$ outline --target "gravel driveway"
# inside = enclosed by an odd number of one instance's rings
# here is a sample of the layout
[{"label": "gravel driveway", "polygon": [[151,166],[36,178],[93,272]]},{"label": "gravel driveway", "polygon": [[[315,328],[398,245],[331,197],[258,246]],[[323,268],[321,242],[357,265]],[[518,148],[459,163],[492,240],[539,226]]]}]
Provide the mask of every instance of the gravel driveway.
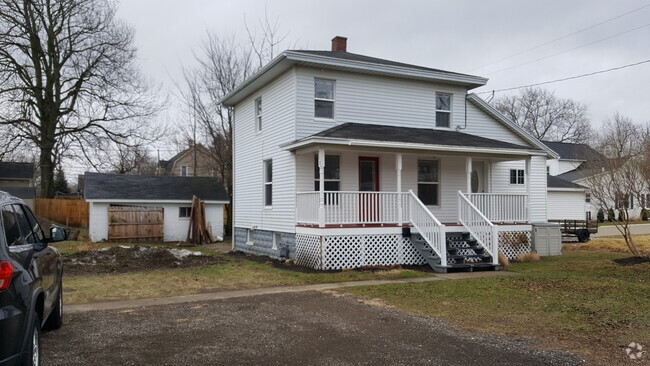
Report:
[{"label": "gravel driveway", "polygon": [[529,341],[507,339],[490,335],[458,330],[436,319],[412,315],[393,309],[365,304],[352,297],[343,297],[317,292],[301,292],[258,296],[212,301],[120,310],[87,312],[66,315],[64,326],[60,330],[43,334],[44,365],[317,365],[567,365],[582,364],[581,358],[564,352],[535,350]]}]

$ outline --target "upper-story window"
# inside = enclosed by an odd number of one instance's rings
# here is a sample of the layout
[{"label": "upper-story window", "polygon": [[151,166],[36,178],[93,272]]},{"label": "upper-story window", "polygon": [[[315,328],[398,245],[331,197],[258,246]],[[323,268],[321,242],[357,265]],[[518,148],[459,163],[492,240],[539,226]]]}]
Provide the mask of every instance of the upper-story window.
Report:
[{"label": "upper-story window", "polygon": [[255,100],[255,111],[256,131],[261,133],[262,129],[262,99],[261,97]]},{"label": "upper-story window", "polygon": [[315,117],[318,118],[334,119],[334,110],[335,96],[334,92],[335,86],[335,82],[331,80],[315,79]]},{"label": "upper-story window", "polygon": [[188,174],[188,167],[186,166],[181,166],[180,169],[180,175],[183,176],[187,176]]},{"label": "upper-story window", "polygon": [[436,93],[436,127],[442,127],[446,128],[450,127],[451,119],[451,100],[453,95],[444,93]]}]

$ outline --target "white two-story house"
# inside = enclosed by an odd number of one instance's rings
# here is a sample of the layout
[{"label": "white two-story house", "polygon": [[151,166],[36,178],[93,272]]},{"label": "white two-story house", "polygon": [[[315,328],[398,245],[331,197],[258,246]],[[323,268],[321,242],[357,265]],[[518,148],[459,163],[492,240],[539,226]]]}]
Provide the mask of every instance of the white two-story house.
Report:
[{"label": "white two-story house", "polygon": [[487,83],[485,78],[400,63],[346,52],[346,38],[334,37],[331,51],[285,51],[222,100],[223,105],[233,110],[234,228],[233,249],[276,257],[287,255],[299,264],[320,269],[335,269],[377,265],[429,263],[437,270],[496,268],[498,250],[510,256],[530,250],[531,222],[546,222],[546,160],[557,155],[470,91]]}]

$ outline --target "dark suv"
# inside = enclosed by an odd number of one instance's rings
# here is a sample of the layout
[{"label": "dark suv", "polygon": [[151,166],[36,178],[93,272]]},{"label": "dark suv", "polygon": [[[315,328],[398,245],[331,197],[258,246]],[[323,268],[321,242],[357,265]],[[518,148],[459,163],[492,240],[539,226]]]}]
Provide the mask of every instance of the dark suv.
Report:
[{"label": "dark suv", "polygon": [[67,234],[64,229],[56,227],[51,228],[49,238],[45,236],[36,218],[23,201],[0,191],[0,365],[40,365],[40,329],[59,329],[62,324],[62,261],[59,252],[47,244],[57,241],[66,240]]}]

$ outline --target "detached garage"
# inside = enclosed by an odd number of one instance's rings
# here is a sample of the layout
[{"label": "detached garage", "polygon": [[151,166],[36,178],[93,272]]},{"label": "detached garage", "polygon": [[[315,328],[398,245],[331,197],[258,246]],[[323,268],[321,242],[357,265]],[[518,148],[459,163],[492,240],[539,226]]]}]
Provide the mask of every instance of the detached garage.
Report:
[{"label": "detached garage", "polygon": [[85,177],[84,198],[89,204],[89,236],[93,242],[106,240],[117,241],[185,241],[188,234],[193,195],[205,202],[205,218],[214,238],[223,238],[224,205],[228,203],[228,196],[223,186],[218,179],[209,177],[189,177],[147,176],[91,173],[86,172]]},{"label": "detached garage", "polygon": [[548,220],[585,220],[587,211],[586,202],[586,192],[585,188],[579,185],[554,176],[549,175],[547,181],[547,216]]}]

